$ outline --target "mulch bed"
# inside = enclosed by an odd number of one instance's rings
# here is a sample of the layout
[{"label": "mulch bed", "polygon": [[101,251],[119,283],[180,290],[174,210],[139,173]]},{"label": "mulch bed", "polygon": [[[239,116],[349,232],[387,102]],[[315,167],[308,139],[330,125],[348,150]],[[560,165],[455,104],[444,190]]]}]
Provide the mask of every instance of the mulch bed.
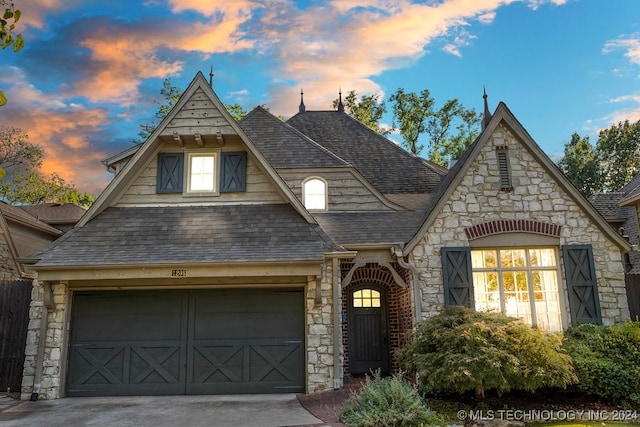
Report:
[{"label": "mulch bed", "polygon": [[342,427],[345,425],[338,421],[342,410],[343,404],[353,393],[357,393],[361,386],[360,380],[356,380],[349,383],[345,384],[342,389],[333,391],[333,390],[309,394],[301,394],[297,396],[299,401],[304,408],[317,418],[324,422],[313,426],[321,426]]}]

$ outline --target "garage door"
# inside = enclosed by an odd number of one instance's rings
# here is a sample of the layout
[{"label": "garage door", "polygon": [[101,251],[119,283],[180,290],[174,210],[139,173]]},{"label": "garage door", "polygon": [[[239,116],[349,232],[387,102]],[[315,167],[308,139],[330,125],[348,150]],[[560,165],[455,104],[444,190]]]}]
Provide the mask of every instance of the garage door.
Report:
[{"label": "garage door", "polygon": [[73,300],[66,392],[68,396],[141,395],[265,393],[304,392],[304,300],[302,290],[219,290],[213,291],[191,290],[187,291],[133,291],[75,292]]}]

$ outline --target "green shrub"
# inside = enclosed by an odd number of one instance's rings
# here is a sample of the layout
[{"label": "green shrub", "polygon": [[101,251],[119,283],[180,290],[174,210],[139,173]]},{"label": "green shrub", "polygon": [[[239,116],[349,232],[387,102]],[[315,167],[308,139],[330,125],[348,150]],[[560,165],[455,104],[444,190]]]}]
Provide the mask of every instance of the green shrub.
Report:
[{"label": "green shrub", "polygon": [[629,322],[616,326],[602,326],[590,324],[586,324],[571,328],[567,331],[564,346],[572,357],[575,370],[579,380],[579,388],[591,395],[612,400],[624,404],[640,404],[640,322]]},{"label": "green shrub", "polygon": [[381,379],[378,373],[373,378],[367,377],[366,381],[359,393],[353,395],[345,401],[340,421],[350,427],[414,426],[430,426],[440,424],[441,420],[434,411],[430,410],[415,389],[400,375]]},{"label": "green shrub", "polygon": [[544,387],[564,387],[576,381],[570,358],[562,348],[562,336],[533,328],[519,320],[495,313],[478,312],[459,308],[448,308],[441,314],[425,321],[416,329],[410,343],[399,351],[399,361],[404,370],[418,374],[422,388],[428,393],[464,393],[473,390],[478,398],[484,398],[484,391],[494,390],[500,393],[516,389],[531,391]]}]

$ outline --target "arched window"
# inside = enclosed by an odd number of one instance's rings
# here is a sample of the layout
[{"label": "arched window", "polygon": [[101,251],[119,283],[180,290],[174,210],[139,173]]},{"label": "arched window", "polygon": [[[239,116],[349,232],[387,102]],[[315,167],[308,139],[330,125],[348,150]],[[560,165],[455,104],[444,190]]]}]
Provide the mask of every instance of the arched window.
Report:
[{"label": "arched window", "polygon": [[327,185],[325,181],[319,178],[311,178],[303,182],[303,202],[306,208],[310,210],[327,210]]}]

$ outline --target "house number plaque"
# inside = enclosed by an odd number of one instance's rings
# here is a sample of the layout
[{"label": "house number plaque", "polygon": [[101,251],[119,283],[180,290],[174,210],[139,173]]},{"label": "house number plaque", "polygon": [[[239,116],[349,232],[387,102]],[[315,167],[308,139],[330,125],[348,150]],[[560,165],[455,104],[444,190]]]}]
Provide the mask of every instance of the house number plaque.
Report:
[{"label": "house number plaque", "polygon": [[187,275],[187,269],[172,269],[171,272],[171,277],[186,277]]}]

